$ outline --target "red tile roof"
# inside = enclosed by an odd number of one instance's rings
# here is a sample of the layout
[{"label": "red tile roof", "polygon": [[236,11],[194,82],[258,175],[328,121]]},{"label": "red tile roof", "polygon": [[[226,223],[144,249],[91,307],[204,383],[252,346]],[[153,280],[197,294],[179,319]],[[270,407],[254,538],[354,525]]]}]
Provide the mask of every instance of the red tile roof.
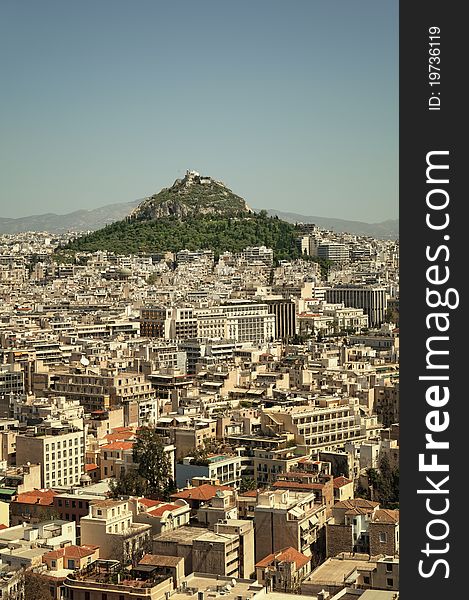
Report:
[{"label": "red tile roof", "polygon": [[142,498],[138,500],[139,503],[147,507],[152,507],[156,506],[162,502],[158,500],[154,500],[146,498]]},{"label": "red tile roof", "polygon": [[203,501],[207,501],[215,497],[217,491],[222,490],[233,490],[233,488],[228,486],[220,486],[209,484],[203,484],[197,487],[189,488],[171,495],[171,498]]},{"label": "red tile roof", "polygon": [[244,497],[257,497],[257,490],[249,490],[239,494],[239,496]]},{"label": "red tile roof", "polygon": [[260,561],[254,566],[259,567],[266,567],[270,566],[273,562],[286,562],[288,563],[295,562],[296,568],[298,570],[310,561],[310,558],[299,552],[295,549],[291,547],[287,547],[277,552],[270,554]]},{"label": "red tile roof", "polygon": [[354,509],[358,508],[365,509],[369,511],[373,511],[380,503],[360,498],[355,498],[355,499],[340,501],[335,504],[333,508],[339,508]]},{"label": "red tile roof", "polygon": [[63,557],[72,559],[73,558],[83,558],[92,555],[98,548],[98,546],[87,545],[79,546],[75,545],[71,545],[48,552],[44,554],[44,558],[55,559]]},{"label": "red tile roof", "polygon": [[52,506],[54,497],[59,493],[53,490],[34,490],[19,494],[13,502],[15,503],[30,504],[36,504],[44,506]]},{"label": "red tile roof", "polygon": [[155,516],[162,516],[165,512],[170,511],[176,510],[181,507],[174,504],[164,503],[160,505],[150,509],[148,512],[152,515]]},{"label": "red tile roof", "polygon": [[85,469],[86,471],[90,471],[94,470],[98,468],[98,465],[94,463],[90,463],[92,464],[87,464],[85,465]]},{"label": "red tile roof", "polygon": [[342,476],[341,476],[334,478],[333,483],[334,488],[339,488],[345,485],[352,483],[352,480],[346,478]]},{"label": "red tile roof", "polygon": [[399,523],[399,510],[380,509],[375,512],[373,519],[373,523]]},{"label": "red tile roof", "polygon": [[108,444],[101,446],[101,449],[110,450],[128,450],[133,448],[134,442],[128,441],[115,441]]}]

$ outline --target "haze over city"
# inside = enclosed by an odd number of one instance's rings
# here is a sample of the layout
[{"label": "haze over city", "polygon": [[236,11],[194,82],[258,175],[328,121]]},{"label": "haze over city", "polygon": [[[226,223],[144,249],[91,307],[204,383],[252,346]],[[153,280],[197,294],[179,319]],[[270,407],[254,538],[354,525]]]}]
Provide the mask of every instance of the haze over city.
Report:
[{"label": "haze over city", "polygon": [[1,101],[2,126],[0,155],[3,166],[0,216],[7,217],[95,208],[114,202],[128,202],[160,191],[191,168],[220,180],[256,208],[282,209],[303,214],[373,222],[398,218],[397,138],[398,134],[398,2],[296,1],[292,3],[269,1],[222,3],[213,1],[160,3],[143,0],[137,3],[115,1],[68,3],[46,0],[41,2],[1,3],[0,38],[3,90]]}]

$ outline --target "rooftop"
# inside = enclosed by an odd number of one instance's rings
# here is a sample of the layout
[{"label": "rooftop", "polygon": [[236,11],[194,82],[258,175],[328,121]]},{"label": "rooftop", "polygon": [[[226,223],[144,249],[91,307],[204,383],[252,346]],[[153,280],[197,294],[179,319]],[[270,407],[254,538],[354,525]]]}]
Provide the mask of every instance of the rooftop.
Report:
[{"label": "rooftop", "polygon": [[167,567],[176,567],[180,562],[184,560],[183,557],[178,557],[161,555],[149,554],[145,554],[138,564],[141,565],[145,565]]},{"label": "rooftop", "polygon": [[47,490],[34,490],[19,494],[14,501],[15,503],[30,504],[34,504],[48,506],[52,505],[54,497],[59,493],[51,489]]},{"label": "rooftop", "polygon": [[217,591],[224,593],[220,597],[224,600],[238,600],[239,597],[246,598],[250,598],[257,592],[263,588],[253,580],[224,578],[220,576],[198,573],[193,573],[183,580],[186,585],[186,589],[171,596],[171,600],[194,600],[198,598],[198,592],[202,591],[206,593],[206,597],[212,597],[209,592],[216,593]]},{"label": "rooftop", "polygon": [[206,501],[210,500],[215,497],[217,491],[222,490],[233,490],[233,488],[229,486],[220,486],[208,484],[203,484],[196,487],[188,488],[184,490],[171,495],[171,498],[189,500]]},{"label": "rooftop", "polygon": [[174,530],[166,532],[153,538],[156,542],[171,542],[183,545],[191,545],[194,539],[198,537],[206,531],[207,529],[195,527],[183,526]]},{"label": "rooftop", "polygon": [[313,583],[317,585],[330,585],[343,584],[347,576],[356,569],[372,569],[376,567],[376,561],[372,561],[358,558],[348,558],[344,559],[338,558],[329,558],[315,569],[305,581],[304,583]]},{"label": "rooftop", "polygon": [[287,547],[274,553],[270,554],[260,561],[254,566],[259,567],[267,567],[275,562],[283,562],[290,563],[295,562],[296,567],[297,571],[311,560],[311,558],[306,556],[295,549],[291,547]]}]

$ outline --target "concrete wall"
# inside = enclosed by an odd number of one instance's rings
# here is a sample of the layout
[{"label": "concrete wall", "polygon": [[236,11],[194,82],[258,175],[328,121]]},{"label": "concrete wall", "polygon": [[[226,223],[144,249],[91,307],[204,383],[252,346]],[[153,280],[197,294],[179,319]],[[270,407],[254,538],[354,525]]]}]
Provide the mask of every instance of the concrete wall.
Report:
[{"label": "concrete wall", "polygon": [[233,572],[232,566],[228,565],[229,559],[227,555],[230,547],[234,547],[233,543],[227,540],[227,543],[206,541],[198,540],[194,540],[193,547],[193,566],[194,572],[208,573],[222,575],[229,575],[235,577],[239,577],[239,554],[237,554],[238,560],[235,564],[237,569]]},{"label": "concrete wall", "polygon": [[256,541],[255,558],[255,562],[257,563],[271,553],[282,549],[286,547],[292,547],[300,551],[299,544],[299,540],[298,523],[295,521],[287,522],[285,513],[272,511],[255,510],[255,537]]},{"label": "concrete wall", "polygon": [[333,557],[342,552],[352,552],[353,548],[353,544],[352,525],[343,525],[329,524],[326,525],[326,557]]},{"label": "concrete wall", "polygon": [[193,554],[192,543],[186,544],[181,544],[176,541],[165,541],[156,539],[153,540],[153,549],[152,553],[158,555],[180,557],[184,558],[184,575],[186,576],[190,574],[194,571],[193,566]]}]

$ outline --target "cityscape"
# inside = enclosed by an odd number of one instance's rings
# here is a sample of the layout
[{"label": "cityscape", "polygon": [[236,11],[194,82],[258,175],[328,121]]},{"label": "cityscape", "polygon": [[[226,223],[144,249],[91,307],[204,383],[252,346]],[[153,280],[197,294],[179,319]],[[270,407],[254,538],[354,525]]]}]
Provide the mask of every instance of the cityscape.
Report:
[{"label": "cityscape", "polygon": [[124,218],[95,229],[42,230],[0,234],[0,597],[12,600],[282,600],[397,600],[399,594],[399,238],[375,237],[323,228],[312,222],[291,222],[252,208],[241,189],[234,192],[214,173],[207,176],[191,169],[159,192],[140,201]]}]

